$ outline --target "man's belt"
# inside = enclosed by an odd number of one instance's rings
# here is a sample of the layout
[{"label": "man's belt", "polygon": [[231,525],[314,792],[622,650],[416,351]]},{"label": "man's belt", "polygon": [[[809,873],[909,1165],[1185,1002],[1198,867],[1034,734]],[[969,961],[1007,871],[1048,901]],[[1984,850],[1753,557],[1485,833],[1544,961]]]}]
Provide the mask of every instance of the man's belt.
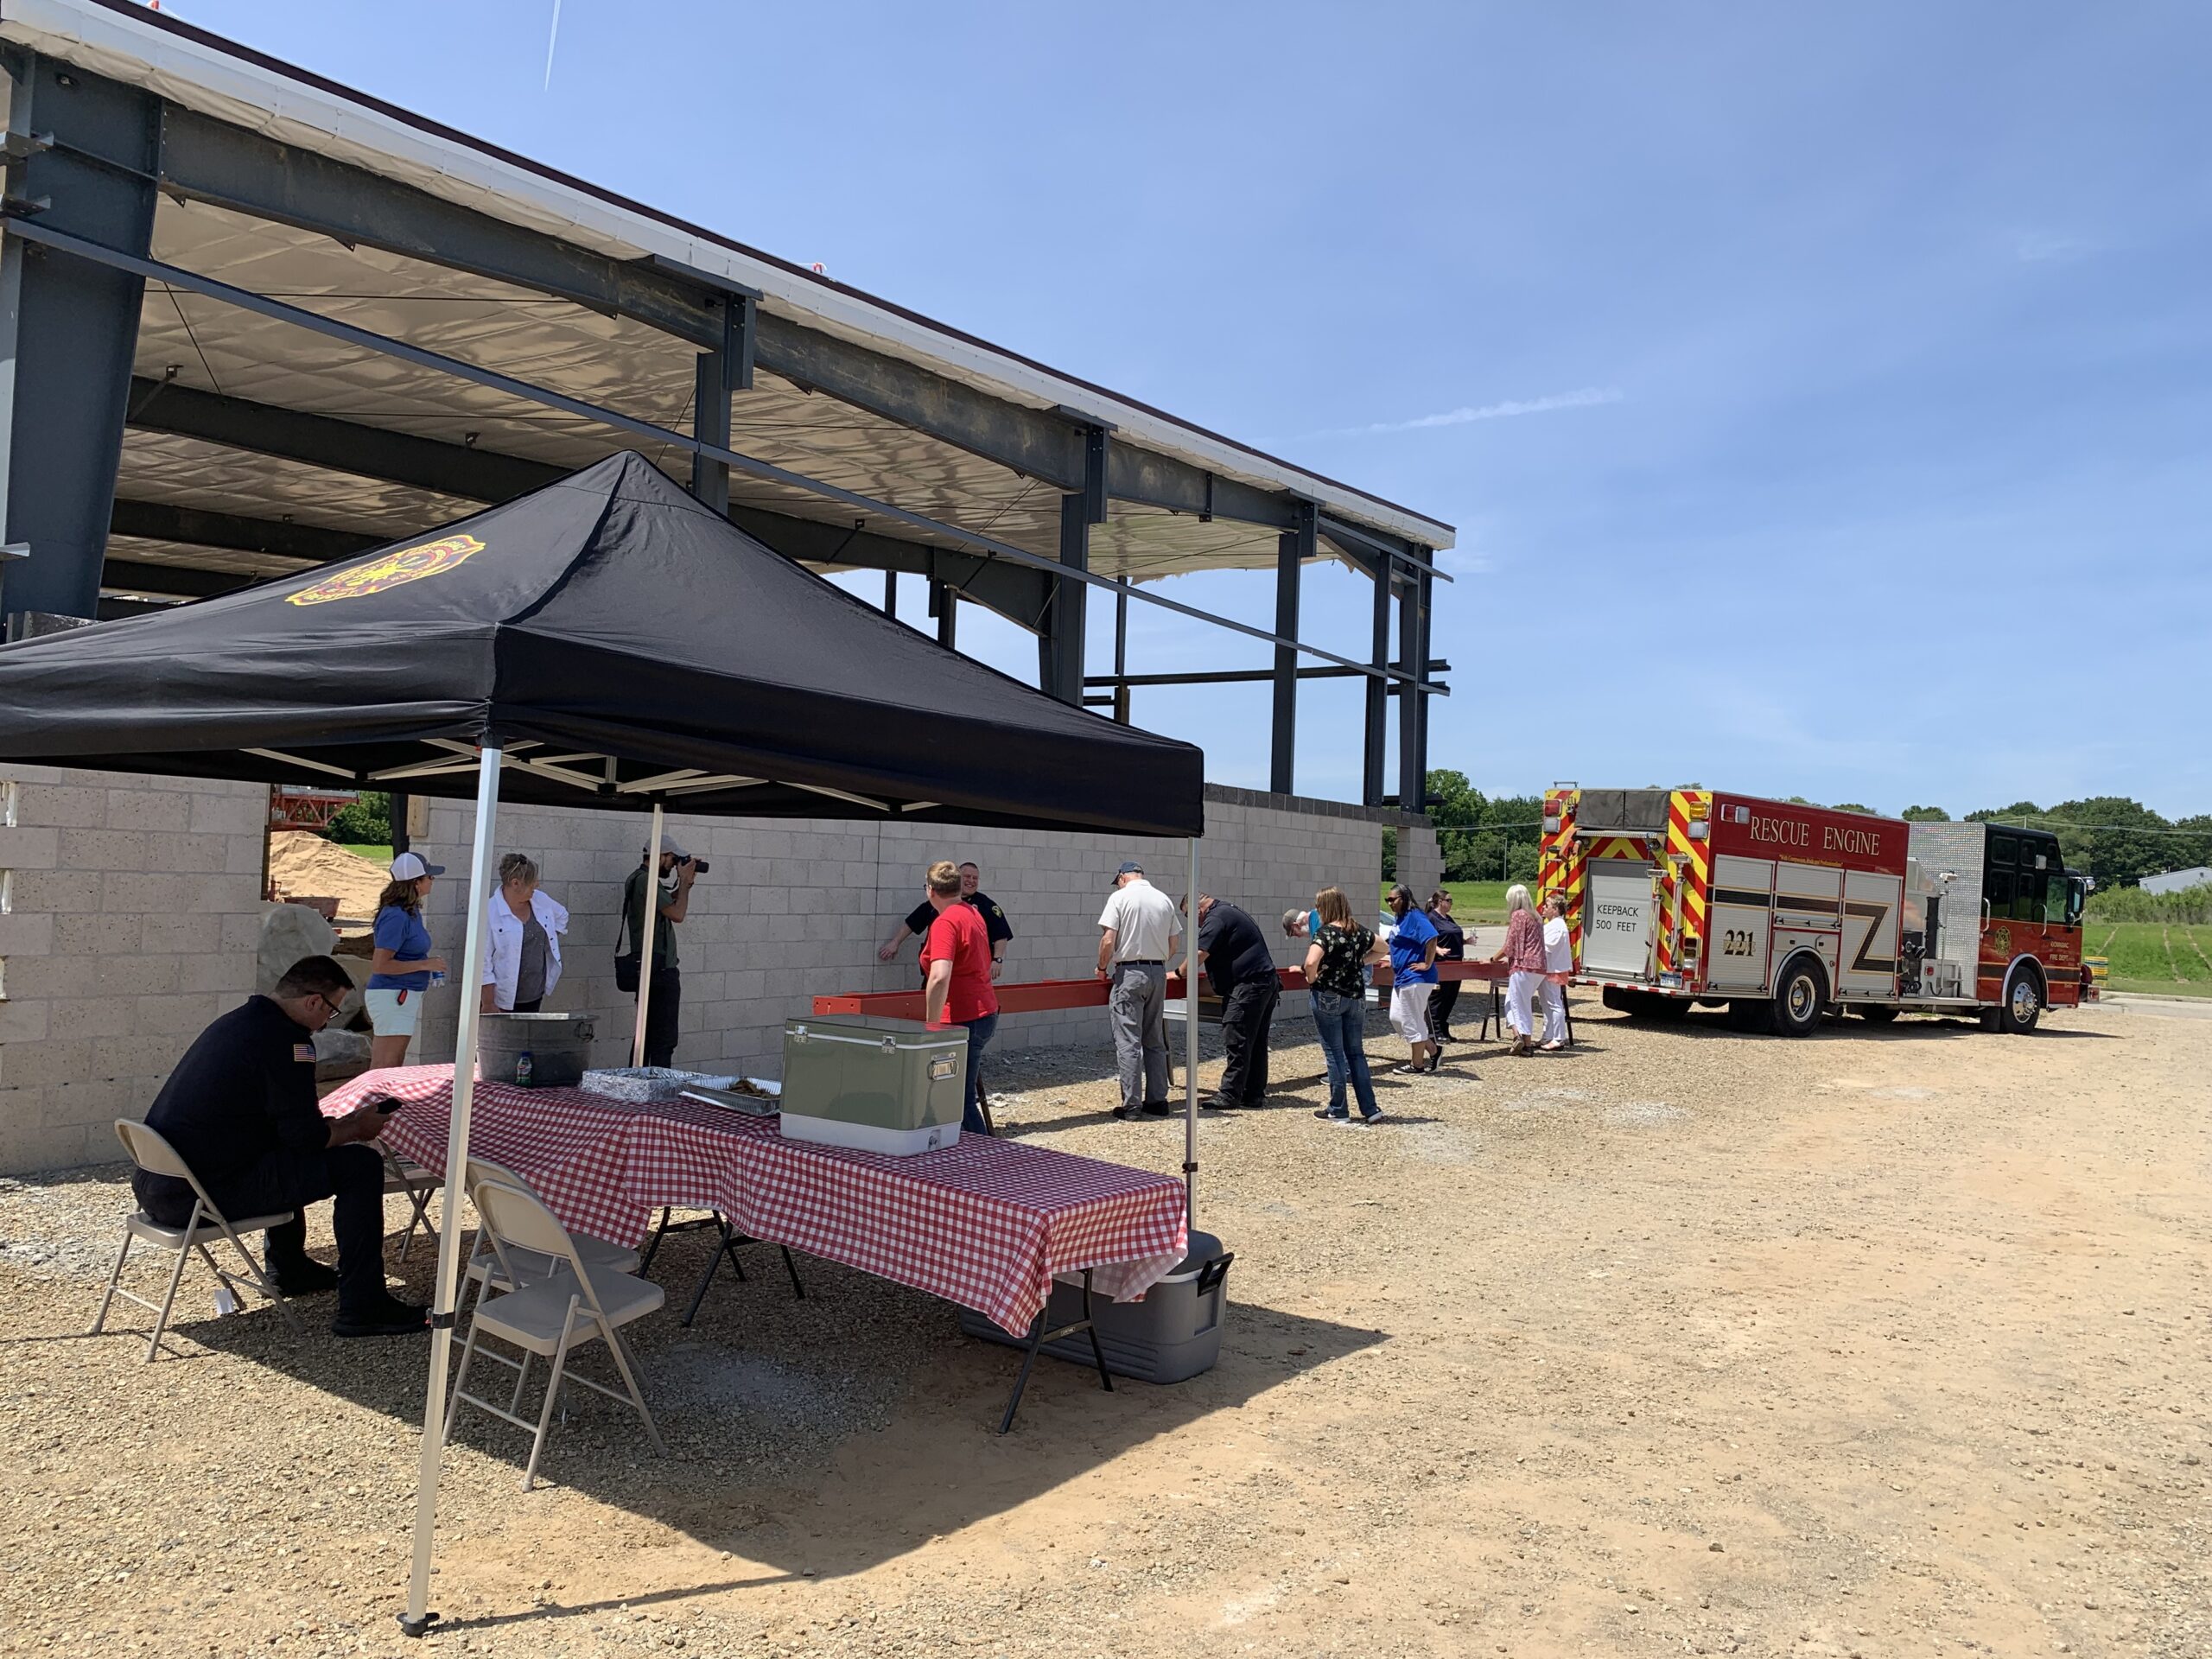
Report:
[{"label": "man's belt", "polygon": [[1166,966],[1165,959],[1154,958],[1128,958],[1118,961],[1114,964],[1117,967],[1135,966]]}]

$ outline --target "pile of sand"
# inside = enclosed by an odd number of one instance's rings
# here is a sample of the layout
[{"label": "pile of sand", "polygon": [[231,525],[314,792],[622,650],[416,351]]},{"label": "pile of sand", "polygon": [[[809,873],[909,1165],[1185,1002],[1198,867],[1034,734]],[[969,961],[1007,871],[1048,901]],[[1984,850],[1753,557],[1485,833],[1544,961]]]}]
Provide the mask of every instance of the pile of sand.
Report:
[{"label": "pile of sand", "polygon": [[335,897],[339,901],[338,915],[341,920],[366,919],[374,916],[378,899],[389,879],[386,868],[359,856],[309,830],[273,830],[270,836],[270,880],[272,888],[283,898]]}]

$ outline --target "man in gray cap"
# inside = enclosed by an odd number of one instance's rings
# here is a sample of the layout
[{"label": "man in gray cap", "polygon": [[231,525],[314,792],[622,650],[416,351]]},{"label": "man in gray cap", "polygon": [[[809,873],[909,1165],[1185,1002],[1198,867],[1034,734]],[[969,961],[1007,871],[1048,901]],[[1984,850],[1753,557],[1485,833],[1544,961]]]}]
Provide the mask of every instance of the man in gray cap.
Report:
[{"label": "man in gray cap", "polygon": [[1097,921],[1102,931],[1097,957],[1097,975],[1109,982],[1109,1022],[1114,1037],[1122,1103],[1114,1112],[1117,1119],[1170,1116],[1167,1050],[1164,1019],[1166,963],[1174,957],[1183,930],[1177,905],[1149,883],[1137,861],[1120,864],[1113,890]]},{"label": "man in gray cap", "polygon": [[[661,1067],[672,1067],[677,1034],[681,982],[675,925],[686,918],[689,895],[700,867],[695,858],[677,844],[663,838],[656,892],[656,917],[643,1065]],[[640,863],[626,880],[622,918],[630,952],[640,952],[643,947],[647,849],[641,849]],[[643,983],[646,969],[640,964],[640,980]]]}]

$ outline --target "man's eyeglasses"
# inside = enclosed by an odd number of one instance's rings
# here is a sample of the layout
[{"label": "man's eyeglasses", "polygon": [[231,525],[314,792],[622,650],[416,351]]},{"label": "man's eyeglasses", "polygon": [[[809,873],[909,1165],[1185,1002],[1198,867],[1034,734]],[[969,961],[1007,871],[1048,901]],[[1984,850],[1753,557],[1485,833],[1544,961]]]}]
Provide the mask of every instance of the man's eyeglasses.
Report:
[{"label": "man's eyeglasses", "polygon": [[325,1010],[327,1018],[335,1019],[341,1012],[343,999],[334,1000],[326,995],[314,992],[311,995],[313,1001],[320,1003]]}]

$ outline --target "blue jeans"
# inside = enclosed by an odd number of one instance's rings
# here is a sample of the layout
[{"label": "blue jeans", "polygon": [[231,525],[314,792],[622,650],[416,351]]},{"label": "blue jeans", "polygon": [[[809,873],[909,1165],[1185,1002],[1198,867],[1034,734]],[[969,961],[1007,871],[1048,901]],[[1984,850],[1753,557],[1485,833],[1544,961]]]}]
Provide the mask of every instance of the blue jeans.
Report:
[{"label": "blue jeans", "polygon": [[1000,1014],[995,1012],[964,1025],[968,1038],[964,1086],[963,1133],[988,1134],[981,1109],[979,1073],[981,1059],[995,1032]]},{"label": "blue jeans", "polygon": [[1363,1046],[1364,998],[1318,989],[1312,994],[1313,1012],[1326,1064],[1329,1089],[1329,1110],[1338,1116],[1347,1115],[1346,1084],[1349,1077],[1363,1117],[1378,1111]]}]

